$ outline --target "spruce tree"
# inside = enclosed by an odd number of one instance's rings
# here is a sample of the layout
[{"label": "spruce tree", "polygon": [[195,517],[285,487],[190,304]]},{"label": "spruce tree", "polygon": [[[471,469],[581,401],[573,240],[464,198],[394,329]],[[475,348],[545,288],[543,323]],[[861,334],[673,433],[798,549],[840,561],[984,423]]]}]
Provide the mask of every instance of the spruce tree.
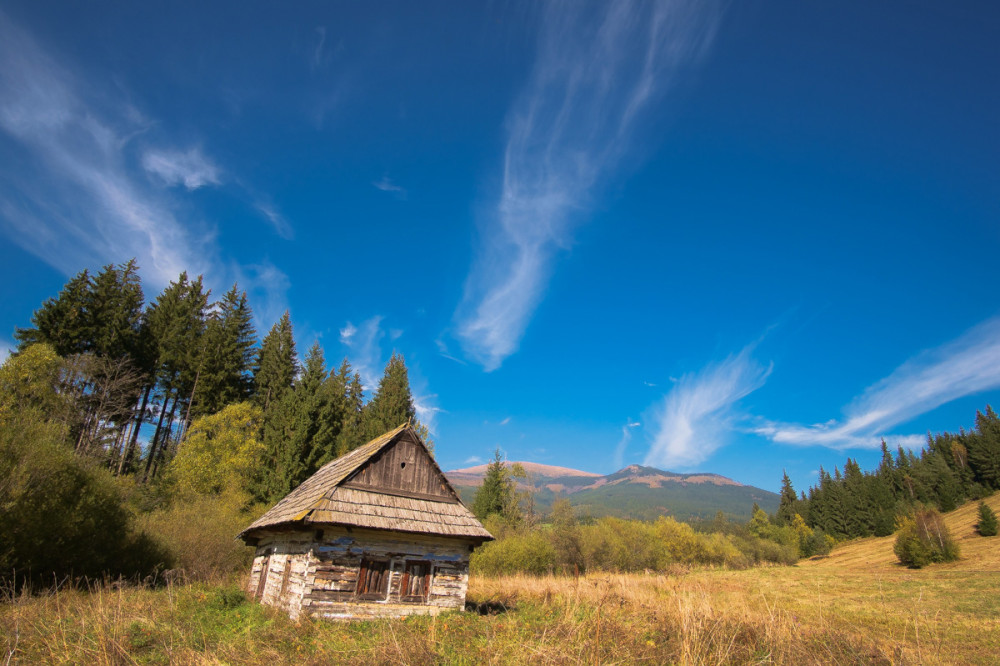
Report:
[{"label": "spruce tree", "polygon": [[369,440],[412,420],[416,414],[408,379],[408,374],[402,354],[393,353],[385,369],[374,397],[364,410],[363,418],[365,437]]},{"label": "spruce tree", "polygon": [[191,282],[185,272],[167,286],[154,302],[147,313],[147,323],[151,346],[156,360],[154,364],[161,400],[157,426],[151,443],[144,474],[145,480],[155,474],[159,460],[163,458],[176,414],[185,415],[179,408],[190,400],[199,380],[201,343],[206,324],[205,317],[208,295],[203,289],[202,276]]},{"label": "spruce tree", "polygon": [[329,381],[333,400],[339,403],[339,410],[341,417],[341,423],[336,437],[335,454],[339,457],[365,443],[362,420],[364,407],[363,387],[359,373],[352,371],[349,361],[345,358],[337,372],[333,373]]},{"label": "spruce tree", "polygon": [[117,267],[109,264],[103,267],[94,280],[87,296],[86,307],[90,347],[97,355],[118,359],[131,356],[136,348],[143,309],[144,298],[135,258]]},{"label": "spruce tree", "polygon": [[297,427],[298,412],[296,398],[292,389],[279,396],[278,400],[272,400],[264,414],[262,442],[263,441],[265,462],[260,479],[260,488],[253,493],[267,503],[273,503],[289,493],[292,478],[297,476],[300,463],[292,450],[292,436]]},{"label": "spruce tree", "polygon": [[17,328],[14,335],[18,343],[18,349],[22,350],[34,343],[48,343],[58,355],[63,357],[87,351],[90,346],[88,338],[90,324],[87,314],[86,307],[92,281],[88,270],[83,270],[67,282],[56,298],[48,298],[37,311],[32,314],[32,328]]},{"label": "spruce tree", "polygon": [[252,373],[255,354],[256,334],[252,320],[252,312],[248,304],[245,292],[240,292],[235,284],[215,306],[207,325],[200,364],[201,369],[198,392],[193,410],[195,416],[217,413],[227,405],[239,403],[249,398],[252,390]]},{"label": "spruce tree", "polygon": [[782,486],[780,494],[780,502],[777,514],[777,520],[780,525],[790,525],[797,512],[797,505],[799,501],[787,472],[783,470]]},{"label": "spruce tree", "polygon": [[980,501],[978,508],[979,516],[979,520],[977,526],[977,530],[980,535],[984,537],[993,536],[997,535],[998,531],[998,520],[996,515],[991,508],[985,502]]},{"label": "spruce tree", "polygon": [[299,368],[289,313],[287,310],[263,340],[257,358],[254,370],[254,397],[266,412],[271,404],[281,399],[286,392],[291,389]]},{"label": "spruce tree", "polygon": [[488,465],[482,484],[475,494],[471,509],[474,514],[480,521],[485,521],[490,515],[497,515],[509,522],[516,519],[516,485],[498,447],[494,453],[494,458]]},{"label": "spruce tree", "polygon": [[980,483],[991,489],[1000,489],[1000,419],[991,406],[987,405],[985,413],[977,411],[975,430],[968,439],[968,461]]},{"label": "spruce tree", "polygon": [[265,445],[271,458],[275,461],[274,476],[271,486],[272,499],[280,499],[316,471],[321,463],[329,460],[334,456],[335,434],[330,431],[329,422],[339,416],[330,409],[330,402],[324,356],[321,348],[317,342],[307,353],[303,372],[292,391],[285,393],[277,404],[271,410],[271,422],[265,431]]}]

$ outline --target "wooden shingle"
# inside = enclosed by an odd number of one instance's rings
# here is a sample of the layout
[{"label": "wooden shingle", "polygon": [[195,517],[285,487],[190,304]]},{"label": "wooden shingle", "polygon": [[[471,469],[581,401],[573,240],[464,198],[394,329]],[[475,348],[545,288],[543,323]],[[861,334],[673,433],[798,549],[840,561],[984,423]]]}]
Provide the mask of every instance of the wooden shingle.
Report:
[{"label": "wooden shingle", "polygon": [[403,424],[325,465],[239,534],[244,541],[255,542],[255,532],[267,529],[332,525],[389,530],[419,534],[469,538],[481,541],[493,540],[492,536],[464,505],[411,425]]}]

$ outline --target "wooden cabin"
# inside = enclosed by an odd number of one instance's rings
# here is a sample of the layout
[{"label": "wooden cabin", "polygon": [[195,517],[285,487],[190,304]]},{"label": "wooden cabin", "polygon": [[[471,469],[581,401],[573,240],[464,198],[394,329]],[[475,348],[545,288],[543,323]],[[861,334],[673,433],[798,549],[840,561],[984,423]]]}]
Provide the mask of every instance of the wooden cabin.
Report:
[{"label": "wooden cabin", "polygon": [[247,589],[260,602],[285,609],[294,620],[303,614],[332,618],[352,618],[436,614],[443,609],[463,609],[467,590],[469,561],[473,548],[494,538],[466,508],[411,425],[405,424],[326,464],[238,536],[256,549]]}]

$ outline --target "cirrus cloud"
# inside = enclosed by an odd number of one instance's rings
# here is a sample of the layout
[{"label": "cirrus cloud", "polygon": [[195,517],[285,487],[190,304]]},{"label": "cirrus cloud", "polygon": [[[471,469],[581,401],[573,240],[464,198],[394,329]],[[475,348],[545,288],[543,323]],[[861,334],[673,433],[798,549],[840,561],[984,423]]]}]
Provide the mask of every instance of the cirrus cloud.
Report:
[{"label": "cirrus cloud", "polygon": [[500,195],[488,223],[482,229],[481,247],[465,285],[464,297],[456,312],[456,334],[467,354],[491,372],[515,352],[548,283],[557,254],[571,244],[573,227],[588,211],[597,188],[630,161],[632,144],[643,122],[643,112],[675,84],[682,70],[707,52],[721,13],[715,1],[671,0],[648,2],[621,1],[596,5],[584,3],[551,3],[545,6],[536,61],[527,84],[508,113]]}]

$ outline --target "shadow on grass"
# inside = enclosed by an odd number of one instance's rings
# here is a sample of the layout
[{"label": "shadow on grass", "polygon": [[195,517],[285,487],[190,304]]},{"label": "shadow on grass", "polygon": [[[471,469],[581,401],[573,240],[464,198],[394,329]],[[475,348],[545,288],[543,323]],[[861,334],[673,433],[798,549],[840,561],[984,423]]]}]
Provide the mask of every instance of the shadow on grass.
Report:
[{"label": "shadow on grass", "polygon": [[475,613],[482,616],[503,614],[513,609],[513,606],[509,606],[499,601],[493,601],[475,602],[467,601],[465,605],[465,611]]}]

